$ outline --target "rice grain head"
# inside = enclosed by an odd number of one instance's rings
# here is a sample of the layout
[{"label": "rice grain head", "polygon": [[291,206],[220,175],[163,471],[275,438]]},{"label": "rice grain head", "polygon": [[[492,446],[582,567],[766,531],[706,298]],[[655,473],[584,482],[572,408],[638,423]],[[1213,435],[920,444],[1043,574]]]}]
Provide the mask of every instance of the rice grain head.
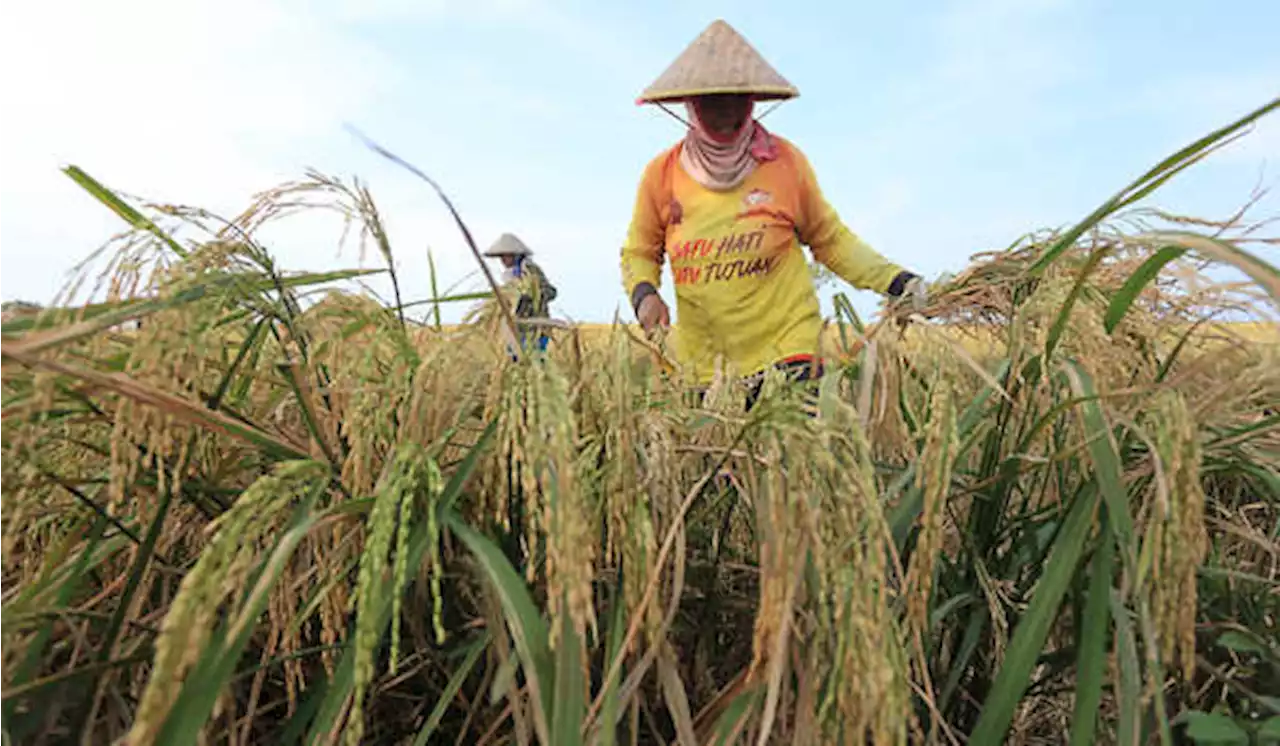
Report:
[{"label": "rice grain head", "polygon": [[916,485],[923,493],[923,504],[918,538],[910,559],[905,586],[908,618],[922,637],[927,635],[929,602],[937,559],[942,550],[944,509],[950,484],[951,471],[958,449],[952,388],[944,378],[936,376],[933,384],[928,424],[924,447],[917,462]]},{"label": "rice grain head", "polygon": [[[387,594],[391,593],[392,607],[391,669],[395,669],[399,657],[401,598],[408,583],[407,546],[409,523],[415,513],[413,504],[418,495],[427,495],[427,515],[434,517],[439,491],[439,469],[420,444],[410,441],[401,444],[386,474],[368,519],[368,537],[361,559],[355,600],[357,611],[354,652],[355,658],[354,689],[352,704],[346,723],[346,741],[353,746],[359,743],[364,729],[364,700],[375,673],[373,656],[379,646],[380,632],[376,610]],[[396,550],[388,586],[388,555],[394,542]],[[431,554],[433,560],[440,557],[436,548]],[[438,542],[438,535],[432,535],[433,543]],[[433,583],[433,593],[438,584],[436,579]]]},{"label": "rice grain head", "polygon": [[820,544],[814,551],[819,567],[821,614],[828,618],[825,636],[815,640],[832,664],[827,673],[828,688],[817,715],[832,741],[867,740],[876,744],[905,744],[910,720],[910,698],[904,641],[890,604],[888,543],[891,539],[875,481],[871,447],[854,408],[838,396],[836,376],[825,378],[819,388],[818,417],[814,423],[819,439],[811,453],[813,471],[824,488],[821,494]]},{"label": "rice grain head", "polygon": [[1201,451],[1196,423],[1183,396],[1175,391],[1167,389],[1158,393],[1151,403],[1151,417],[1157,447],[1168,485],[1168,503],[1152,511],[1149,535],[1153,545],[1152,581],[1149,585],[1150,600],[1161,645],[1161,656],[1167,665],[1180,661],[1182,674],[1189,680],[1195,668],[1195,629],[1197,605],[1196,575],[1207,554],[1208,537],[1204,519],[1205,497],[1200,473]]},{"label": "rice grain head", "polygon": [[274,473],[260,478],[244,492],[231,508],[209,527],[212,538],[189,573],[185,576],[164,620],[157,640],[152,672],[138,707],[137,717],[127,739],[130,746],[148,746],[153,743],[181,688],[185,675],[205,651],[205,647],[222,605],[241,591],[257,558],[277,529],[284,510],[297,498],[320,485],[327,479],[327,467],[311,460],[282,463]]}]

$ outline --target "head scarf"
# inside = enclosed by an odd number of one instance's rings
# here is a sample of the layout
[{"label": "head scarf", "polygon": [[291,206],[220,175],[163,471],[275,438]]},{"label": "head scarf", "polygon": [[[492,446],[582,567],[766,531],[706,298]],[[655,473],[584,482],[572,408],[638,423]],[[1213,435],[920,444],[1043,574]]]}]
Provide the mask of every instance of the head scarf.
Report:
[{"label": "head scarf", "polygon": [[704,187],[717,191],[727,191],[736,188],[752,173],[758,163],[772,160],[777,157],[776,145],[767,131],[752,116],[749,108],[745,124],[728,139],[717,138],[703,124],[692,101],[685,104],[692,123],[684,141],[680,156],[682,165],[692,178]]}]

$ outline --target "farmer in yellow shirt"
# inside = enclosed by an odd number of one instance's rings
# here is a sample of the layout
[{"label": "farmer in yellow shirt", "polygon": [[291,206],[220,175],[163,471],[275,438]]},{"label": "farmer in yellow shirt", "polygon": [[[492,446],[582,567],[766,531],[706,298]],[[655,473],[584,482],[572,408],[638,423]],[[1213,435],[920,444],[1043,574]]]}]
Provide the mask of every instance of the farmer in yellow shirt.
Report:
[{"label": "farmer in yellow shirt", "polygon": [[739,375],[757,378],[770,366],[780,366],[802,381],[822,373],[817,354],[822,321],[815,287],[801,244],[809,246],[815,258],[851,285],[891,296],[911,296],[917,308],[923,307],[925,290],[921,278],[886,260],[848,229],[824,198],[808,161],[795,145],[765,130],[751,115],[756,101],[789,99],[799,95],[730,25],[717,20],[643,93],[639,103],[684,102],[691,122],[683,140],[654,158],[644,170],[621,259],[623,286],[645,331],[670,325],[670,312],[658,292],[664,259],[671,262],[678,316],[673,335],[677,357],[700,385],[711,382],[718,364],[728,362]]}]

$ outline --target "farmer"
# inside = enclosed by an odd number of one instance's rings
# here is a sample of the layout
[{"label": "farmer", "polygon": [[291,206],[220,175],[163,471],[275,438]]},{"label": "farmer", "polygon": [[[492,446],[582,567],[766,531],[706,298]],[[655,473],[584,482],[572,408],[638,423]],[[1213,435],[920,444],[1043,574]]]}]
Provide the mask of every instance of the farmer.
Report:
[{"label": "farmer", "polygon": [[684,103],[690,122],[682,140],[653,159],[644,170],[621,258],[622,281],[640,325],[647,331],[670,326],[670,311],[658,292],[664,259],[671,262],[678,319],[674,332],[675,354],[701,387],[712,381],[717,364],[727,361],[749,382],[748,407],[757,399],[764,370],[777,365],[794,380],[813,381],[823,373],[817,354],[822,320],[811,273],[800,244],[808,245],[815,259],[851,285],[893,297],[909,297],[918,311],[925,303],[925,287],[920,277],[886,260],[848,229],[825,199],[807,159],[795,145],[765,130],[753,117],[755,102],[795,98],[799,91],[783,78],[726,22],[712,23],[642,95],[637,103]]},{"label": "farmer", "polygon": [[530,257],[533,252],[516,236],[506,232],[485,252],[485,256],[498,258],[504,266],[503,281],[505,286],[513,286],[519,295],[514,312],[520,331],[519,343],[523,349],[527,345],[529,333],[534,334],[534,344],[539,351],[545,351],[550,340],[545,330],[548,326],[539,322],[549,321],[549,304],[557,297],[557,290],[548,280],[544,272]]}]

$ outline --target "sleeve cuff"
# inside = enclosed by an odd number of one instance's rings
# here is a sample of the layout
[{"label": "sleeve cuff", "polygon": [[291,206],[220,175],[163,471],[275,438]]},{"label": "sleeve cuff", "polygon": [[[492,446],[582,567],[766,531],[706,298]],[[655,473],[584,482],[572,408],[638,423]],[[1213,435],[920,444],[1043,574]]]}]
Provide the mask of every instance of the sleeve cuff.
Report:
[{"label": "sleeve cuff", "polygon": [[906,284],[919,276],[907,271],[902,271],[892,280],[886,292],[887,295],[894,298],[901,296],[905,290]]},{"label": "sleeve cuff", "polygon": [[657,289],[652,283],[646,282],[640,282],[633,290],[631,296],[631,302],[633,311],[637,312],[642,301],[650,295],[657,294]]}]

